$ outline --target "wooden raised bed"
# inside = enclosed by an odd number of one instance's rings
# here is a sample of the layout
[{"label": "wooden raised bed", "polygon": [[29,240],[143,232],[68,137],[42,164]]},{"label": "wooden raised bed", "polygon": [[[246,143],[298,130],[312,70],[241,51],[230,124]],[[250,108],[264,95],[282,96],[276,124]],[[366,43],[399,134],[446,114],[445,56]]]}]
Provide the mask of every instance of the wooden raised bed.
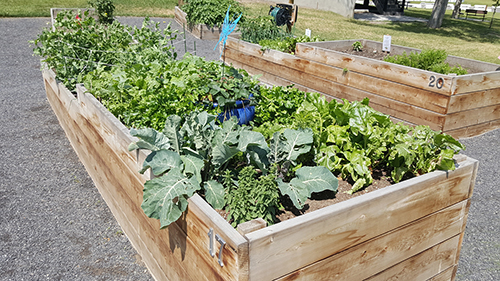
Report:
[{"label": "wooden raised bed", "polygon": [[[149,178],[137,172],[146,152],[129,152],[127,147],[134,139],[127,128],[79,85],[76,97],[57,81],[53,72],[45,68],[43,75],[48,100],[74,149],[120,225],[156,280],[365,280],[386,280],[390,279],[411,280],[453,280],[456,270],[477,170],[478,161],[462,155],[457,156],[457,169],[453,171],[435,171],[292,219],[242,235],[232,227],[198,195],[191,197],[187,213],[166,229],[160,230],[159,221],[146,217],[141,208],[143,183]],[[226,243],[222,250],[222,267],[218,259],[221,246],[213,237],[220,236]],[[213,257],[209,254],[210,236],[215,247]],[[211,229],[214,236],[207,235]]]},{"label": "wooden raised bed", "polygon": [[177,6],[175,8],[175,13],[174,18],[176,22],[180,25],[185,27],[187,31],[188,31],[194,36],[199,39],[210,40],[218,40],[220,36],[222,29],[218,27],[210,27],[206,25],[201,24],[191,25],[187,23],[187,14],[183,11]]},{"label": "wooden raised bed", "polygon": [[[368,40],[353,40],[307,43],[298,43],[295,55],[272,50],[263,51],[260,46],[228,37],[226,49],[226,62],[245,69],[252,74],[262,74],[261,80],[274,85],[285,85],[294,84],[302,90],[319,92],[330,98],[345,98],[349,100],[359,100],[368,97],[373,108],[400,120],[416,125],[428,125],[435,130],[440,130],[458,138],[474,136],[500,127],[500,71],[495,71],[498,65],[451,56],[447,60],[453,64],[459,64],[480,73],[459,76],[445,75],[345,53],[337,51],[351,47],[354,42],[359,41],[366,47],[375,49],[381,52],[382,43]],[[392,45],[390,54],[401,54],[420,50]]]}]

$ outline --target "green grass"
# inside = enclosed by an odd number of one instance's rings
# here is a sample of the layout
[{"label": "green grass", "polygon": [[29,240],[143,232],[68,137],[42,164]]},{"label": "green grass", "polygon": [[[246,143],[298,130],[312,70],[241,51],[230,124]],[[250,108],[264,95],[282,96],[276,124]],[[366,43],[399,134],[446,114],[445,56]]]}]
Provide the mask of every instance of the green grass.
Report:
[{"label": "green grass", "polygon": [[[306,28],[312,29],[312,35],[317,35],[328,40],[363,39],[368,39],[381,42],[385,34],[392,35],[392,44],[421,49],[432,48],[445,50],[451,55],[499,64],[500,60],[496,57],[500,56],[500,13],[496,14],[492,29],[488,29],[490,16],[484,22],[456,19],[451,18],[451,10],[447,12],[441,28],[437,29],[430,29],[426,27],[426,23],[414,22],[407,23],[395,22],[370,22],[347,19],[335,13],[304,8],[300,8],[295,32],[296,36],[303,34]],[[247,5],[252,15],[263,15],[267,13],[269,5],[254,3]],[[432,10],[414,9],[405,10],[405,15],[415,17],[429,19]]]},{"label": "green grass", "polygon": [[[366,39],[382,41],[383,35],[387,34],[392,35],[392,44],[423,49],[431,48],[444,49],[451,55],[499,64],[500,46],[500,13],[495,14],[495,21],[492,28],[488,29],[491,16],[489,12],[484,22],[478,21],[455,19],[451,19],[451,10],[447,11],[442,27],[438,29],[428,29],[425,23],[413,22],[409,23],[393,22],[372,23],[345,18],[335,13],[304,8],[300,8],[298,19],[295,29],[296,35],[304,34],[305,28],[312,29],[312,35],[318,35],[327,40]],[[50,7],[88,7],[87,0],[3,0],[4,4],[0,6],[0,17],[10,16],[25,17],[49,17]],[[114,0],[117,16],[149,16],[172,17],[177,0]],[[244,2],[251,16],[266,15],[269,10],[269,3]],[[413,8],[405,11],[405,15],[429,19],[432,10]],[[487,0],[466,0],[467,4],[489,4]]]},{"label": "green grass", "polygon": [[[2,4],[0,6],[0,17],[50,17],[50,8],[84,8],[89,7],[86,0],[2,0]],[[174,13],[174,8],[177,3],[177,0],[113,0],[116,8],[115,15],[120,16],[146,16],[169,17],[173,17]]]}]

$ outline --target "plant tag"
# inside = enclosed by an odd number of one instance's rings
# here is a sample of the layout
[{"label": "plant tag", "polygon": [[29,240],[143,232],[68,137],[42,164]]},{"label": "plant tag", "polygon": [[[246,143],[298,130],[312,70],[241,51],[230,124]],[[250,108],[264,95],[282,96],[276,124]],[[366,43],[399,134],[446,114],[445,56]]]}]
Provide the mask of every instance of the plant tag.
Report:
[{"label": "plant tag", "polygon": [[309,37],[311,37],[311,30],[310,29],[306,29],[305,31],[305,35]]},{"label": "plant tag", "polygon": [[390,52],[391,46],[391,36],[389,35],[384,35],[383,40],[383,44],[382,51],[386,52]]}]

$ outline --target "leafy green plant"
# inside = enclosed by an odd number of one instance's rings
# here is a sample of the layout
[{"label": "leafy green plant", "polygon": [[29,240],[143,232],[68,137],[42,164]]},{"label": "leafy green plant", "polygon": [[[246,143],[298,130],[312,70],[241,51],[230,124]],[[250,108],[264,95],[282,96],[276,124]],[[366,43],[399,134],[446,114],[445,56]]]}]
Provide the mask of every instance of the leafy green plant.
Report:
[{"label": "leafy green plant", "polygon": [[195,110],[205,110],[212,114],[218,114],[233,106],[237,100],[247,100],[252,95],[251,102],[259,103],[259,87],[256,80],[251,77],[243,70],[237,70],[218,61],[206,61],[205,59],[187,54],[182,60],[171,60],[155,61],[148,63],[138,62],[125,67],[114,67],[110,69],[106,67],[99,68],[87,75],[84,80],[85,85],[93,95],[97,97],[108,109],[112,113],[128,127],[143,128],[150,127],[161,131],[168,115],[176,115],[183,116]]},{"label": "leafy green plant", "polygon": [[248,42],[252,43],[257,44],[262,40],[282,40],[288,37],[293,37],[293,34],[287,32],[283,27],[279,27],[274,23],[274,19],[270,16],[261,16],[256,18],[245,18],[244,22],[241,22],[238,29],[241,33],[241,39]]},{"label": "leafy green plant", "polygon": [[357,41],[353,43],[352,46],[354,51],[362,51],[363,47],[364,46],[360,43],[362,42]]},{"label": "leafy green plant", "polygon": [[84,19],[76,19],[76,14],[70,10],[58,14],[54,25],[55,29],[44,29],[35,40],[29,42],[34,45],[34,54],[41,56],[50,68],[55,70],[58,79],[62,81],[68,89],[73,90],[76,83],[82,83],[85,75],[98,68],[103,72],[109,70],[114,66],[131,65],[139,61],[145,64],[154,61],[169,61],[174,59],[176,55],[170,41],[176,38],[176,33],[168,26],[163,30],[159,30],[159,24],[145,18],[141,28],[134,28],[123,25],[116,21],[106,26],[98,23],[86,13]]},{"label": "leafy green plant", "polygon": [[[228,208],[231,218],[238,220],[264,214],[264,218],[274,223],[271,215],[277,205],[276,194],[270,180],[275,179],[282,194],[289,196],[296,207],[302,208],[304,202],[311,193],[326,190],[336,191],[337,179],[325,167],[298,167],[298,158],[312,149],[312,132],[308,130],[295,130],[287,129],[282,133],[276,132],[269,146],[261,133],[251,131],[248,127],[239,127],[234,117],[218,126],[215,121],[216,117],[205,112],[193,112],[187,116],[181,127],[182,118],[175,115],[168,116],[163,133],[150,128],[130,131],[132,135],[141,138],[129,146],[130,150],[147,149],[152,151],[143,164],[142,174],[149,168],[156,177],[145,183],[143,209],[149,217],[160,219],[162,229],[178,219],[187,206],[187,199],[197,191],[203,192],[206,200],[215,208],[222,209],[226,204],[224,197],[225,191],[222,183],[226,183],[227,197],[234,213]],[[250,200],[250,195],[258,201],[244,209],[234,207],[234,199]],[[265,184],[266,194],[255,197],[250,189],[257,184]],[[231,183],[229,178],[231,174],[238,175],[238,179],[250,180],[245,183],[238,181]],[[258,170],[261,174],[257,177],[255,172],[248,169]],[[241,170],[245,166],[249,167],[245,171]],[[250,177],[258,181],[252,181]]]},{"label": "leafy green plant", "polygon": [[256,108],[254,121],[253,122],[254,130],[263,134],[266,139],[270,139],[275,132],[285,128],[285,127],[280,124],[288,124],[292,122],[293,115],[297,110],[305,99],[305,94],[292,86],[283,87],[279,86],[280,87],[261,87],[260,94],[259,106]]},{"label": "leafy green plant", "polygon": [[312,37],[307,36],[303,35],[299,37],[286,37],[283,39],[268,39],[260,40],[258,44],[262,46],[262,50],[268,49],[272,49],[287,53],[294,54],[295,53],[296,45],[297,43],[308,42],[318,42],[323,40],[316,36]]},{"label": "leafy green plant", "polygon": [[223,184],[226,190],[226,200],[228,215],[228,220],[232,221],[232,224],[235,228],[238,224],[258,218],[262,218],[270,224],[275,223],[275,217],[278,211],[283,208],[280,202],[280,194],[277,185],[276,176],[273,172],[267,175],[259,176],[257,170],[251,166],[247,166],[238,171],[237,180],[233,179],[230,171],[228,169],[224,175]]},{"label": "leafy green plant", "polygon": [[92,7],[96,9],[100,23],[107,24],[111,24],[114,20],[113,14],[115,9],[115,7],[112,0],[88,0],[88,4]]},{"label": "leafy green plant", "polygon": [[368,99],[351,103],[345,100],[341,103],[334,100],[327,102],[325,98],[316,93],[309,93],[303,103],[289,119],[276,119],[276,124],[272,127],[282,132],[285,128],[311,128],[314,140],[314,162],[325,167],[337,175],[347,180],[352,180],[353,186],[349,193],[353,193],[372,183],[373,179],[372,174],[373,169],[386,169],[391,172],[391,177],[394,182],[400,182],[404,176],[419,175],[438,169],[453,170],[454,166],[453,155],[465,147],[450,136],[432,130],[427,126],[418,126],[413,128],[400,124],[394,124],[388,116],[374,110],[368,106]]},{"label": "leafy green plant", "polygon": [[445,61],[448,55],[445,50],[428,49],[430,50],[424,50],[420,53],[412,52],[408,55],[405,51],[402,55],[388,56],[384,58],[385,61],[398,64],[412,67],[435,72],[443,74],[455,73],[458,75],[462,75],[467,74],[467,70],[463,69],[460,65],[452,67],[447,63]]},{"label": "leafy green plant", "polygon": [[231,5],[229,16],[230,19],[235,18],[241,14],[244,10],[244,7],[238,2],[234,0],[189,0],[182,6],[182,10],[187,14],[187,20],[188,24],[205,24],[209,26],[222,26],[227,10]]}]

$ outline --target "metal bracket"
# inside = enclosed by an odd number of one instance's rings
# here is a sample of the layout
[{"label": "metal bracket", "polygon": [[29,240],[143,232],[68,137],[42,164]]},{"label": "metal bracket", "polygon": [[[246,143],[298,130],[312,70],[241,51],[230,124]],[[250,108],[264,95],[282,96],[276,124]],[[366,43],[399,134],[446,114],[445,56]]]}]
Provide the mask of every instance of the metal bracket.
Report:
[{"label": "metal bracket", "polygon": [[223,267],[224,265],[223,260],[222,262],[222,257],[223,249],[226,244],[226,242],[217,234],[216,233],[215,238],[221,245],[219,252],[218,261],[220,266]]},{"label": "metal bracket", "polygon": [[213,228],[210,228],[209,233],[208,231],[209,243],[209,254],[213,257],[215,256],[214,247],[214,235]]}]

